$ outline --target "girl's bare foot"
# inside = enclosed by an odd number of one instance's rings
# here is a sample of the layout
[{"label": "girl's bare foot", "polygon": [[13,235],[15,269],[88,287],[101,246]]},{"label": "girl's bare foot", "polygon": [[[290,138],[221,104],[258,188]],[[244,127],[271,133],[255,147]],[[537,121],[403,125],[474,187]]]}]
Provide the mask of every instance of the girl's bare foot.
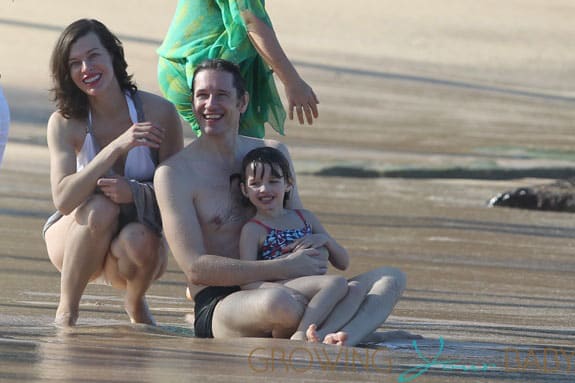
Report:
[{"label": "girl's bare foot", "polygon": [[338,331],[340,332],[327,334],[323,341],[324,344],[343,345],[345,345],[346,342],[348,337],[347,333],[346,333],[342,331]]},{"label": "girl's bare foot", "polygon": [[306,331],[306,337],[308,342],[313,343],[319,343],[320,341],[317,335],[317,327],[315,324],[311,324]]}]

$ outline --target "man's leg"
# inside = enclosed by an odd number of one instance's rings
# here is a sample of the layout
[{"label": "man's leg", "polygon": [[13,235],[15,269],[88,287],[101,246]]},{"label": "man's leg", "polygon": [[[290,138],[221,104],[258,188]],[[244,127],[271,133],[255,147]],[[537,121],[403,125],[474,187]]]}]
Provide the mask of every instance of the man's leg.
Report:
[{"label": "man's leg", "polygon": [[215,338],[236,337],[289,337],[296,329],[305,308],[304,303],[285,289],[275,288],[264,288],[252,290],[238,291],[226,297],[219,302],[215,309],[212,322],[212,330]]}]

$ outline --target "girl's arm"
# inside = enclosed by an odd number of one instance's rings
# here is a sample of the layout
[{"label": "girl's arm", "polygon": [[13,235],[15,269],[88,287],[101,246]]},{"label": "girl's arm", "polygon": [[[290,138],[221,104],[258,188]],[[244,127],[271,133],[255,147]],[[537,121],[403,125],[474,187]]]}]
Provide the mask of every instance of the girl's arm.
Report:
[{"label": "girl's arm", "polygon": [[[248,221],[243,227],[240,235],[239,250],[241,260],[247,260],[256,261],[260,245],[260,235],[263,229],[258,225]],[[260,281],[244,284],[240,287],[244,290],[246,290],[269,287],[277,287],[282,285],[273,282]]]}]

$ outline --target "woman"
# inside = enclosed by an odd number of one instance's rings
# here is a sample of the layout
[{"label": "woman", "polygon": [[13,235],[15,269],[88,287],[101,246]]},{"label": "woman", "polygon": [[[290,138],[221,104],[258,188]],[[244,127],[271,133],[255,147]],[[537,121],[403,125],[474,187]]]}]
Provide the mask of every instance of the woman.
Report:
[{"label": "woman", "polygon": [[62,33],[52,53],[51,66],[57,110],[49,118],[47,136],[50,157],[50,177],[53,200],[58,212],[49,219],[44,228],[44,235],[50,260],[61,273],[61,294],[55,320],[57,325],[74,326],[78,318],[80,300],[88,282],[105,283],[125,291],[124,305],[132,323],[155,324],[145,301],[145,292],[154,280],[161,276],[166,266],[166,247],[161,235],[161,227],[152,182],[156,165],[182,148],[183,140],[179,117],[172,104],[158,96],[138,90],[126,71],[127,66],[121,43],[103,24],[96,20],[82,19],[69,25]]},{"label": "woman", "polygon": [[298,74],[280,45],[266,11],[264,0],[179,0],[172,22],[162,45],[158,50],[159,57],[158,76],[160,87],[165,97],[174,103],[181,116],[191,124],[193,131],[199,136],[200,130],[193,113],[190,93],[192,77],[196,66],[204,60],[218,58],[228,60],[238,64],[250,98],[248,108],[242,117],[239,134],[261,138],[265,135],[264,123],[268,122],[278,133],[284,134],[285,111],[276,90],[272,70],[276,74],[284,86],[288,103],[289,118],[293,119],[294,109],[300,124],[304,124],[304,117],[310,125],[318,117],[317,98],[312,89]]}]

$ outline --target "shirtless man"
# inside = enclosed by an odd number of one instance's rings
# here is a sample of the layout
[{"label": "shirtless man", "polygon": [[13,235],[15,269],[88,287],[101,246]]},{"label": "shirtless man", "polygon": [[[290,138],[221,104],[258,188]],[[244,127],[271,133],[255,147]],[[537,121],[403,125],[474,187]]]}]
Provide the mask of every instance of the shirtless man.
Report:
[{"label": "shirtless man", "polygon": [[[210,60],[197,67],[192,84],[192,104],[203,135],[158,167],[154,181],[167,241],[178,264],[186,275],[191,295],[195,301],[195,332],[198,337],[266,337],[295,331],[306,304],[297,294],[281,289],[268,288],[240,291],[239,285],[265,280],[271,281],[325,273],[327,269],[327,257],[314,249],[299,250],[279,259],[260,261],[239,261],[239,242],[241,227],[256,213],[252,208],[241,204],[241,193],[236,175],[240,173],[242,157],[253,148],[264,146],[276,147],[286,155],[293,167],[286,147],[277,141],[257,139],[238,135],[240,117],[250,98],[244,90],[240,73],[235,65],[223,60]],[[380,268],[352,278],[348,294],[357,294],[357,306],[350,321],[340,325],[340,331],[349,334],[345,344],[355,345],[378,328],[389,315],[405,287],[405,277],[401,271],[391,268]],[[301,208],[302,204],[294,184],[288,208]],[[341,314],[335,310],[321,328],[331,328]],[[320,328],[312,340],[323,340],[327,334]]]}]

